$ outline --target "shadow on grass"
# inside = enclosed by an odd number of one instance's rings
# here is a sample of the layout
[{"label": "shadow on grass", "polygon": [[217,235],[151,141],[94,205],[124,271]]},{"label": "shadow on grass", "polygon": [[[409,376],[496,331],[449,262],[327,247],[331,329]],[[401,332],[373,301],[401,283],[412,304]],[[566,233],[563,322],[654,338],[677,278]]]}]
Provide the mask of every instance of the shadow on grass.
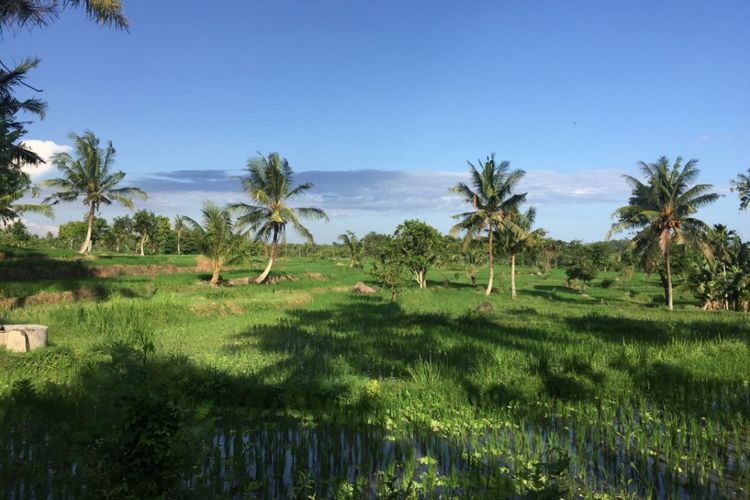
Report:
[{"label": "shadow on grass", "polygon": [[[515,402],[533,404],[541,398],[568,401],[592,400],[607,395],[600,391],[608,376],[606,370],[621,371],[632,380],[635,393],[620,395],[636,399],[640,396],[695,413],[706,412],[705,405],[696,405],[693,394],[704,394],[706,405],[712,405],[712,394],[722,395],[729,408],[746,408],[746,389],[731,387],[718,378],[699,378],[669,372],[654,359],[639,366],[624,364],[623,342],[655,347],[672,342],[679,334],[669,323],[594,315],[564,320],[575,335],[539,329],[532,325],[501,321],[502,312],[486,314],[472,311],[458,317],[435,313],[407,313],[397,304],[374,297],[361,297],[321,310],[292,310],[277,324],[252,327],[239,334],[225,349],[225,353],[239,355],[251,345],[277,361],[256,372],[258,382],[276,390],[278,395],[276,402],[295,407],[310,408],[322,401],[338,404],[355,399],[351,383],[343,382],[362,375],[372,379],[414,379],[414,369],[427,362],[443,372],[444,378],[435,382],[452,387],[470,404],[495,406]],[[497,351],[516,351],[530,360],[529,366],[516,368],[518,378],[477,383],[477,372],[491,379],[491,370],[498,365]],[[575,354],[582,334],[611,343],[608,368],[595,369],[592,361]],[[727,324],[717,331],[717,324],[699,322],[683,340],[698,343],[714,338],[734,338],[748,341],[748,330],[729,332]],[[525,387],[524,377],[541,381],[541,392]]]}]

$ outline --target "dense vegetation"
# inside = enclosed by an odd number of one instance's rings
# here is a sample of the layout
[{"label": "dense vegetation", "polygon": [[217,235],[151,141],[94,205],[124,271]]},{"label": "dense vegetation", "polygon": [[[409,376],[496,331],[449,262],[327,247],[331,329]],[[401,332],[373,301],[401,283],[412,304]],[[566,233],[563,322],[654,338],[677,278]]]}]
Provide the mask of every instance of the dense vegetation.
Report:
[{"label": "dense vegetation", "polygon": [[[3,292],[20,299],[2,313],[4,322],[49,324],[52,346],[26,355],[0,353],[3,483],[42,492],[82,492],[140,497],[189,486],[196,495],[284,492],[356,497],[367,491],[481,496],[586,491],[645,495],[650,492],[743,495],[749,483],[747,439],[750,371],[748,364],[750,324],[738,313],[701,311],[683,280],[676,285],[674,313],[663,310],[659,278],[625,270],[602,272],[587,290],[566,286],[562,268],[545,273],[523,266],[518,275],[518,301],[503,293],[484,297],[482,285],[472,286],[463,264],[444,264],[432,270],[426,290],[411,282],[392,303],[387,290],[374,296],[354,296],[350,287],[359,279],[376,286],[365,271],[350,267],[342,247],[340,256],[280,257],[274,286],[210,287],[210,272],[194,271],[195,256],[150,257],[104,256],[81,262],[82,273],[67,278],[6,281],[15,269],[50,269],[61,274],[72,266],[72,250],[55,258],[32,250],[9,251],[0,268],[5,278]],[[262,254],[225,272],[227,279],[252,276],[264,266]],[[496,284],[504,291],[511,286],[505,258]],[[116,277],[99,278],[93,270],[117,267]],[[146,264],[161,265],[162,272],[144,269]]]}]

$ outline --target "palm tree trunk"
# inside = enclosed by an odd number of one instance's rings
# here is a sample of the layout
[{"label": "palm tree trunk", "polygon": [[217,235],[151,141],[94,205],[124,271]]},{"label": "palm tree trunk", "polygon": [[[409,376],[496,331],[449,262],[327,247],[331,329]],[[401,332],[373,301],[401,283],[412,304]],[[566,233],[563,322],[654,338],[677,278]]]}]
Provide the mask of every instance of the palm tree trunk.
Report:
[{"label": "palm tree trunk", "polygon": [[667,242],[665,253],[666,286],[665,291],[665,301],[667,306],[670,311],[673,310],[673,299],[672,276],[671,269],[670,246]]},{"label": "palm tree trunk", "polygon": [[265,282],[269,274],[276,259],[277,249],[277,233],[274,233],[271,246],[270,258],[265,270],[253,281],[257,284],[261,284]]},{"label": "palm tree trunk", "polygon": [[515,271],[516,261],[516,257],[515,253],[511,253],[511,296],[512,300],[516,300],[517,296],[516,291]]},{"label": "palm tree trunk", "polygon": [[220,278],[220,274],[221,266],[218,262],[214,261],[213,263],[212,261],[212,276],[210,282],[211,286],[218,286]]},{"label": "palm tree trunk", "polygon": [[485,292],[485,295],[490,295],[493,287],[494,273],[494,263],[493,240],[493,236],[492,225],[490,225],[489,232],[489,244],[488,242],[489,250],[489,276],[488,285]]},{"label": "palm tree trunk", "polygon": [[92,204],[87,217],[87,221],[88,225],[87,229],[87,233],[84,241],[80,248],[78,253],[81,254],[89,253],[91,250],[91,242],[92,232],[94,217],[95,205]]}]

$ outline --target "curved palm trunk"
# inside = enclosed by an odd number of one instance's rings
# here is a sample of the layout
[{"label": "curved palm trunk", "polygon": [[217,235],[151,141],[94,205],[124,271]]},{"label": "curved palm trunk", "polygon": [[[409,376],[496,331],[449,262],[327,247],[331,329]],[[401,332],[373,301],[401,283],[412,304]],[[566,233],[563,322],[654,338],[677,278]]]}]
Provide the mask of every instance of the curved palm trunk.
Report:
[{"label": "curved palm trunk", "polygon": [[516,300],[517,297],[515,276],[516,276],[515,270],[516,264],[516,254],[512,252],[511,257],[511,296],[512,300]]},{"label": "curved palm trunk", "polygon": [[92,205],[87,216],[87,224],[88,222],[87,233],[85,239],[77,253],[81,254],[91,253],[91,242],[95,208],[93,204]]},{"label": "curved palm trunk", "polygon": [[277,254],[278,234],[274,231],[271,248],[271,253],[268,264],[264,270],[254,281],[256,284],[260,284],[264,283],[267,279],[269,274],[276,259]]},{"label": "curved palm trunk", "polygon": [[493,287],[494,273],[494,263],[493,240],[493,234],[492,227],[490,224],[489,239],[489,276],[488,285],[485,292],[485,295],[490,295]]},{"label": "curved palm trunk", "polygon": [[671,266],[670,249],[670,245],[667,243],[665,251],[665,263],[666,277],[665,298],[665,302],[669,309],[669,310],[673,310],[673,294],[672,279]]}]

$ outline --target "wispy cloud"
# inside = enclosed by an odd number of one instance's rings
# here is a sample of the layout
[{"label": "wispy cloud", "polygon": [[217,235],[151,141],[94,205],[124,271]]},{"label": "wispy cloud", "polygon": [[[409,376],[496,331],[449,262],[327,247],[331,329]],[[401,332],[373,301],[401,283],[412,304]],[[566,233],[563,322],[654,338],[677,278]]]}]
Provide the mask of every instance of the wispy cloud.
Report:
[{"label": "wispy cloud", "polygon": [[[330,210],[392,212],[428,210],[433,211],[450,211],[461,207],[463,201],[449,189],[457,183],[468,181],[468,175],[462,172],[371,170],[352,170],[348,171],[305,171],[297,173],[295,182],[312,182],[315,186],[299,203],[312,202]],[[570,173],[562,173],[549,170],[529,171],[519,186],[519,190],[529,192],[529,203],[549,204],[571,202],[612,202],[622,200],[629,192],[618,171],[610,170],[589,170]],[[238,173],[219,170],[182,170],[173,172],[161,172],[134,182],[150,193],[152,205],[157,199],[168,205],[193,203],[197,194],[213,199],[224,196],[234,199],[242,197]]]},{"label": "wispy cloud", "polygon": [[27,165],[21,168],[34,179],[38,179],[47,175],[54,167],[51,160],[56,153],[70,151],[71,147],[68,145],[63,145],[50,141],[32,139],[24,141],[24,145],[29,149],[33,151],[41,157],[46,162],[37,166]]}]

